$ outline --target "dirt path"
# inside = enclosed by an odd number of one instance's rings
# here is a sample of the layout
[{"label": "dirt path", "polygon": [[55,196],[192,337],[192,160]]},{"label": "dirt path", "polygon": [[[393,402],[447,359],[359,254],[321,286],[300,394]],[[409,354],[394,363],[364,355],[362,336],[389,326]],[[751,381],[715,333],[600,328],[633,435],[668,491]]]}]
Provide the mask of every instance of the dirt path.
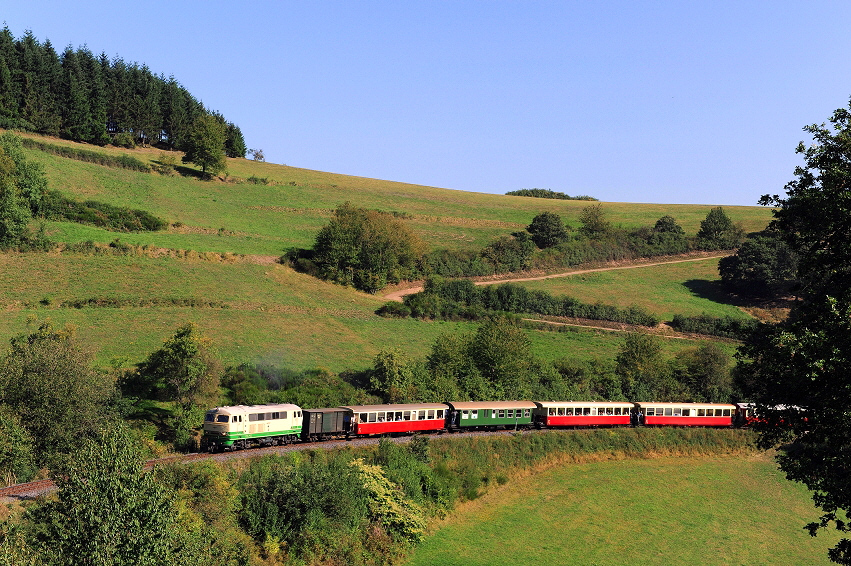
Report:
[{"label": "dirt path", "polygon": [[[657,266],[677,263],[701,261],[712,259],[717,259],[728,256],[732,252],[728,252],[722,255],[711,255],[648,263],[635,263],[631,264],[587,269],[564,272],[539,276],[523,277],[478,281],[473,282],[476,285],[487,285],[542,280],[566,277],[590,273],[626,269],[631,269]],[[401,302],[404,296],[417,293],[423,290],[423,287],[420,285],[396,290],[383,296],[385,300]]]}]

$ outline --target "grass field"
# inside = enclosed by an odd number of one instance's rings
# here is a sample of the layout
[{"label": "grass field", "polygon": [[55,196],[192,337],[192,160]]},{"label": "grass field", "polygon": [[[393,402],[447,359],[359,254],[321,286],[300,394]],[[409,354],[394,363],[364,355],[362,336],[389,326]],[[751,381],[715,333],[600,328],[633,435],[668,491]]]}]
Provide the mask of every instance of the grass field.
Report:
[{"label": "grass field", "polygon": [[[224,363],[231,364],[261,360],[296,370],[320,367],[335,371],[366,368],[381,349],[397,349],[412,359],[424,358],[437,336],[444,333],[473,331],[471,323],[386,319],[373,314],[384,301],[379,297],[328,284],[278,264],[261,265],[242,261],[221,262],[190,259],[31,253],[27,254],[0,254],[0,343],[27,330],[35,320],[75,326],[79,337],[95,351],[98,364],[134,364],[140,362],[185,322],[194,321],[212,341]],[[566,357],[581,361],[593,359],[613,359],[624,334],[607,331],[576,329],[565,332],[529,332],[536,356],[549,360]],[[118,307],[66,308],[61,304],[92,299],[148,302]],[[693,341],[664,340],[667,353],[694,345]],[[190,300],[214,303],[200,307],[176,306],[172,303]]]},{"label": "grass field", "polygon": [[[366,368],[381,349],[396,348],[413,360],[424,357],[438,334],[472,330],[472,324],[384,319],[373,315],[383,299],[314,279],[273,263],[260,264],[233,256],[229,261],[203,261],[193,254],[188,259],[32,253],[0,255],[0,343],[29,329],[35,320],[75,325],[79,336],[96,354],[97,363],[138,364],[186,321],[193,321],[209,336],[226,365],[263,360],[296,370],[321,367],[334,371]],[[168,230],[154,233],[119,233],[68,222],[47,222],[48,237],[61,242],[109,242],[118,238],[123,242],[175,250],[277,256],[290,247],[311,247],[318,229],[327,222],[334,208],[348,199],[360,206],[405,213],[404,220],[434,248],[477,249],[496,237],[525,227],[535,214],[545,210],[557,212],[574,225],[585,202],[474,193],[327,173],[241,159],[229,159],[229,178],[205,183],[193,176],[149,174],[81,162],[35,150],[26,150],[28,157],[44,165],[50,186],[67,194],[150,211],[173,224]],[[636,303],[666,318],[675,313],[736,313],[736,309],[702,293],[716,276],[709,262],[678,269],[609,274],[528,284],[584,300],[625,305]],[[535,354],[543,358],[613,359],[623,335],[612,332],[579,330],[559,333],[530,332]],[[630,227],[653,224],[661,215],[673,214],[689,233],[695,233],[710,207],[695,205],[603,203],[612,223]],[[763,228],[771,211],[758,207],[727,207],[728,214],[750,231]],[[163,152],[155,149],[128,150],[110,147],[89,149],[110,154],[128,153],[148,163],[157,163]],[[93,299],[126,301],[119,307],[61,308],[63,302]],[[668,339],[664,347],[672,352],[693,343]],[[195,308],[173,304],[188,300],[206,303]],[[244,182],[250,177],[267,178],[269,185]],[[48,138],[49,143],[80,146],[71,142]],[[699,282],[693,290],[685,285],[688,280]]]},{"label": "grass field", "polygon": [[727,316],[742,317],[746,316],[741,310],[729,303],[729,298],[719,286],[718,259],[705,259],[664,265],[596,272],[523,283],[529,289],[543,290],[555,295],[567,295],[588,303],[599,302],[624,307],[635,305],[643,308],[667,321],[671,320],[674,314],[697,315],[704,313],[720,317]]},{"label": "grass field", "polygon": [[818,516],[808,493],[801,485],[786,481],[771,459],[764,454],[757,457],[738,456],[610,461],[566,465],[512,482],[458,508],[414,553],[409,563],[413,566],[437,565],[572,564],[616,565],[653,563],[680,564],[719,564],[776,565],[829,564],[825,552],[839,538],[831,531],[812,539],[801,527]]},{"label": "grass field", "polygon": [[[44,164],[50,187],[80,198],[102,200],[112,204],[147,210],[183,227],[179,230],[122,236],[126,241],[163,247],[252,254],[281,254],[286,247],[310,247],[318,229],[326,223],[333,209],[347,200],[363,207],[402,212],[409,216],[405,221],[434,248],[479,249],[497,236],[523,229],[539,212],[550,211],[560,214],[568,224],[578,225],[579,213],[590,203],[475,193],[335,174],[240,159],[229,159],[229,181],[204,182],[192,176],[148,174],[76,161],[36,150],[27,150],[27,157]],[[665,204],[602,203],[612,223],[630,228],[651,224],[665,214],[673,215],[689,234],[695,234],[710,207],[705,205]],[[49,225],[51,233],[58,241],[111,241],[116,234],[57,223]],[[770,217],[770,209],[755,207],[725,207],[730,217],[749,231],[763,229]],[[156,163],[163,152],[153,149],[93,148],[100,152],[115,154],[128,153],[146,162]],[[243,182],[250,177],[269,179],[269,186]],[[63,140],[49,139],[49,143],[80,146]]]}]

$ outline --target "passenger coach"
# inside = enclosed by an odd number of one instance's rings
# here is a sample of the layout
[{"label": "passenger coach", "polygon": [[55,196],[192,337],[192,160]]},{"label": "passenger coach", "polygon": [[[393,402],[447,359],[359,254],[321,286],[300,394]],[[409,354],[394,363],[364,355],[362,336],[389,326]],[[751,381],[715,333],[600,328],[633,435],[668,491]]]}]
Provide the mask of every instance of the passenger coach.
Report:
[{"label": "passenger coach", "polygon": [[650,426],[697,426],[720,427],[732,427],[736,406],[731,404],[718,404],[641,402],[636,404],[638,409],[639,424]]},{"label": "passenger coach", "polygon": [[535,403],[534,418],[535,424],[540,427],[605,426],[628,426],[631,422],[631,414],[634,404],[626,402],[588,401],[544,401]]},{"label": "passenger coach", "polygon": [[485,402],[450,402],[446,404],[450,409],[448,421],[448,425],[451,430],[458,430],[508,428],[525,428],[532,424],[532,412],[536,407],[536,403],[529,401],[487,401]]},{"label": "passenger coach", "polygon": [[367,435],[396,433],[400,434],[427,431],[438,431],[445,430],[447,405],[438,403],[423,403],[419,404],[399,404],[348,406],[340,407],[349,411],[348,420],[345,427],[351,435]]}]

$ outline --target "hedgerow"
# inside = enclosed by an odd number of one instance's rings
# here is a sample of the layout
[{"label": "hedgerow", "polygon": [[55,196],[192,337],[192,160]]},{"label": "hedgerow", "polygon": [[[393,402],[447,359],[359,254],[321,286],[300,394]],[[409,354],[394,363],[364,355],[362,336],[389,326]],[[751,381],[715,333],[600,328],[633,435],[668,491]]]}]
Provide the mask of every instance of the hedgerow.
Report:
[{"label": "hedgerow", "polygon": [[[661,319],[635,306],[624,308],[599,303],[589,304],[567,296],[554,296],[544,291],[531,291],[520,285],[509,283],[498,285],[476,286],[471,280],[455,280],[445,281],[439,278],[432,278],[427,281],[423,292],[406,296],[404,302],[413,317],[439,319],[462,319],[475,320],[498,313],[531,314],[598,320],[651,327],[657,326]],[[405,311],[389,304],[379,309],[379,313],[388,316],[399,316]]]},{"label": "hedgerow", "polygon": [[23,138],[23,145],[28,148],[42,151],[63,157],[109,167],[127,169],[140,172],[149,173],[152,171],[151,167],[135,157],[125,154],[115,156],[85,149],[51,144],[29,138]]},{"label": "hedgerow", "polygon": [[706,314],[695,316],[687,316],[676,314],[673,318],[670,326],[682,332],[690,332],[742,340],[751,334],[760,324],[758,320],[754,319],[735,318],[730,316],[716,317]]}]

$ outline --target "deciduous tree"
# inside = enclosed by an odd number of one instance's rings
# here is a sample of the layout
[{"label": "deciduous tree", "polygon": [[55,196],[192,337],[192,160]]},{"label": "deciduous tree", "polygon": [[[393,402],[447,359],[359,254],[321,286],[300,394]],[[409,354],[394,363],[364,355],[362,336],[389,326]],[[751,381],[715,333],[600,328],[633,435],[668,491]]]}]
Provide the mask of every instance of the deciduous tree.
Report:
[{"label": "deciduous tree", "polygon": [[561,217],[557,214],[550,212],[542,212],[534,217],[531,223],[526,230],[532,235],[532,239],[539,248],[544,249],[557,245],[567,238],[567,231]]},{"label": "deciduous tree", "polygon": [[[785,197],[765,195],[759,203],[776,207],[771,228],[779,231],[791,250],[799,255],[798,276],[802,283],[802,300],[795,304],[786,323],[761,328],[740,350],[742,372],[761,418],[757,425],[761,446],[770,447],[791,441],[777,458],[788,479],[801,482],[814,492],[813,501],[823,512],[821,518],[807,526],[813,536],[822,528],[833,526],[842,533],[850,533],[851,493],[848,480],[851,467],[851,422],[847,410],[851,388],[851,212],[851,110],[842,107],[834,112],[828,125],[811,125],[803,129],[813,136],[813,144],[800,143],[796,151],[804,157],[804,164],[795,169],[795,179],[787,184]],[[828,553],[831,560],[841,564],[851,564],[851,540],[844,538]]]},{"label": "deciduous tree", "polygon": [[223,172],[226,168],[225,151],[226,133],[226,125],[214,116],[207,114],[203,114],[196,119],[184,143],[185,147],[184,163],[193,163],[201,167],[204,174],[208,173],[215,175]]}]

